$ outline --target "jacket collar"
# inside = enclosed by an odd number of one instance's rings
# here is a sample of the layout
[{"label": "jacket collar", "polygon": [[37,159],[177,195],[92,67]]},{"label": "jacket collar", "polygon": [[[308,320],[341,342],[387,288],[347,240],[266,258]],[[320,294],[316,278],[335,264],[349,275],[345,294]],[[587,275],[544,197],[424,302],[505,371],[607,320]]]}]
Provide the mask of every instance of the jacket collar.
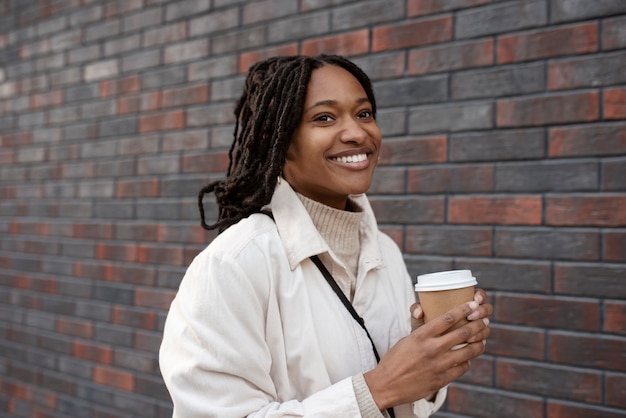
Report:
[{"label": "jacket collar", "polygon": [[[277,184],[271,202],[271,208],[291,269],[294,270],[302,261],[310,256],[327,252],[332,253],[328,245],[315,227],[309,214],[295,192],[285,179],[281,178]],[[360,228],[361,240],[361,254],[359,262],[359,270],[367,270],[382,266],[382,258],[380,248],[378,244],[378,228],[374,214],[365,195],[351,195],[350,198],[356,202],[362,209],[364,213]]]}]

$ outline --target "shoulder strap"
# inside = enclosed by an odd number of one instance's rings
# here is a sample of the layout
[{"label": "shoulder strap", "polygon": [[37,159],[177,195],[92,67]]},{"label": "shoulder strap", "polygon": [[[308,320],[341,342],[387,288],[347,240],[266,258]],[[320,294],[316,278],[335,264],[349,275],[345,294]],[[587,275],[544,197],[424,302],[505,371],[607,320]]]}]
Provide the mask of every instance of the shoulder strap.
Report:
[{"label": "shoulder strap", "polygon": [[[362,328],[365,332],[372,346],[373,352],[378,363],[380,361],[380,357],[378,353],[372,338],[365,325],[364,319],[360,317],[354,308],[328,270],[321,261],[317,254],[310,257],[311,261],[315,264],[331,287],[353,318]],[[272,212],[267,210],[261,210],[260,212],[268,216],[273,220],[274,219]],[[395,418],[395,414],[392,408],[388,408],[387,412],[390,418]]]}]

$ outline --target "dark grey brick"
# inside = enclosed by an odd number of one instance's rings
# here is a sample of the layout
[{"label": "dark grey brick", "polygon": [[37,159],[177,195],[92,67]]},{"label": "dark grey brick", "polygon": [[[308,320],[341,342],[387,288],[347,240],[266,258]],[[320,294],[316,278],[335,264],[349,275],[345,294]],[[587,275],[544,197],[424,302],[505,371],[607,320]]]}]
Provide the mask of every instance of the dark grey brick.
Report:
[{"label": "dark grey brick", "polygon": [[213,37],[211,45],[211,52],[214,54],[220,54],[259,47],[263,46],[265,42],[265,27],[253,27],[240,30],[234,30],[224,34]]},{"label": "dark grey brick", "polygon": [[626,83],[626,51],[617,51],[617,52],[599,55],[577,57],[557,62],[550,68],[551,76],[555,79],[550,82],[556,84],[556,88],[561,89],[569,89],[585,87],[594,87]]},{"label": "dark grey brick", "polygon": [[[188,75],[189,81],[207,80],[235,75],[239,73],[238,64],[238,56],[232,53],[231,55],[227,55],[191,63],[188,67]],[[184,72],[181,68],[180,72],[184,74]],[[147,78],[145,75],[143,79]]]},{"label": "dark grey brick", "polygon": [[129,32],[152,26],[156,26],[162,22],[162,7],[152,7],[154,8],[147,9],[140,12],[127,15],[122,18],[122,27],[124,32]]},{"label": "dark grey brick", "polygon": [[268,42],[274,42],[292,41],[295,39],[301,39],[307,37],[324,34],[330,31],[330,13],[326,11],[324,12],[314,13],[303,15],[296,15],[292,18],[284,19],[272,24],[268,27]]},{"label": "dark grey brick", "polygon": [[89,45],[79,48],[74,48],[67,52],[67,59],[68,63],[72,64],[76,64],[95,60],[100,58],[100,45]]},{"label": "dark grey brick", "polygon": [[543,63],[535,63],[527,65],[502,67],[456,73],[451,75],[451,95],[453,99],[466,99],[488,97],[500,97],[504,96],[529,94],[544,91],[546,83],[545,71]]},{"label": "dark grey brick", "polygon": [[79,28],[71,31],[62,32],[51,37],[50,40],[50,47],[53,52],[57,52],[62,51],[76,47],[81,44],[82,38],[82,32]]},{"label": "dark grey brick", "polygon": [[115,55],[139,49],[141,45],[141,35],[139,33],[107,41],[105,42],[104,47],[104,55],[107,56]]},{"label": "dark grey brick", "polygon": [[[132,346],[133,332],[131,328],[117,326],[112,324],[96,323],[94,327],[94,340],[118,346],[127,347]],[[112,290],[105,295],[108,298],[112,298],[114,299],[106,299],[113,303],[120,304],[127,303],[126,301],[127,295],[118,289],[116,290]],[[98,288],[94,297],[98,298]],[[124,299],[115,300],[116,297],[120,297]]]},{"label": "dark grey brick", "polygon": [[496,257],[522,258],[544,260],[599,260],[599,232],[583,229],[545,228],[496,228],[494,240]]},{"label": "dark grey brick", "polygon": [[[479,282],[479,287],[487,290],[527,292],[535,292],[546,294],[551,293],[551,263],[548,261],[534,261],[503,259],[490,259],[460,258],[455,261],[454,269],[470,269]],[[510,273],[515,270],[515,274]]]},{"label": "dark grey brick", "polygon": [[90,84],[83,84],[73,85],[65,88],[64,94],[64,98],[65,102],[93,100],[98,98],[100,89],[99,83],[92,83]]},{"label": "dark grey brick", "polygon": [[468,130],[466,131],[493,128],[493,106],[491,103],[479,102],[463,102],[432,106],[424,106],[413,108],[409,111],[409,132],[415,134],[450,131],[454,132]]},{"label": "dark grey brick", "polygon": [[209,10],[211,5],[209,0],[184,0],[180,1],[174,2],[166,6],[165,19],[169,21],[185,17],[196,15]]},{"label": "dark grey brick", "polygon": [[384,79],[399,77],[404,75],[406,63],[405,62],[406,58],[404,52],[389,52],[391,53],[369,54],[365,56],[353,58],[352,61],[360,67],[369,77],[373,81]]},{"label": "dark grey brick", "polygon": [[145,72],[142,76],[142,86],[147,89],[151,89],[157,87],[165,87],[179,84],[185,81],[186,73],[184,68],[180,66],[169,66],[164,68],[159,68],[155,70]]},{"label": "dark grey brick", "polygon": [[517,1],[493,4],[461,11],[457,13],[455,29],[455,38],[468,38],[513,31],[528,28],[542,26],[546,25],[548,21],[546,0],[526,0],[522,1]]},{"label": "dark grey brick", "polygon": [[136,117],[129,117],[127,118],[119,118],[102,121],[99,126],[99,135],[102,137],[127,135],[137,133],[138,127],[138,122]]},{"label": "dark grey brick", "polygon": [[229,9],[212,11],[208,14],[196,18],[192,18],[189,22],[190,32],[190,36],[206,35],[211,34],[228,29],[237,27],[239,24],[239,8],[231,8]]},{"label": "dark grey brick", "polygon": [[158,66],[160,63],[161,57],[161,53],[159,49],[153,49],[149,50],[142,50],[122,57],[121,64],[122,72],[127,72],[136,71]]},{"label": "dark grey brick", "polygon": [[626,13],[626,3],[622,0],[598,0],[591,2],[584,0],[551,0],[551,16],[553,22],[560,22],[600,17]]},{"label": "dark grey brick", "polygon": [[89,42],[99,40],[113,36],[114,36],[120,33],[120,19],[110,19],[97,24],[90,25],[85,28],[84,37],[85,42]]},{"label": "dark grey brick", "polygon": [[381,107],[390,106],[400,106],[442,102],[448,99],[448,85],[447,76],[443,75],[432,76],[415,78],[402,78],[394,80],[380,81],[375,83],[374,87],[377,95],[376,98],[377,105]]},{"label": "dark grey brick", "polygon": [[404,16],[405,0],[374,0],[376,1],[358,2],[357,3],[338,7],[333,10],[332,19],[332,26],[333,30],[344,30],[367,26],[367,25],[401,19]]},{"label": "dark grey brick", "polygon": [[69,22],[70,26],[83,26],[92,22],[98,21],[102,18],[103,14],[103,5],[97,4],[87,8],[82,8],[74,12],[70,13],[69,18]]},{"label": "dark grey brick", "polygon": [[546,156],[545,133],[543,129],[528,129],[526,130],[502,130],[453,134],[449,138],[449,153],[451,161],[487,161],[508,160],[539,159]]},{"label": "dark grey brick", "polygon": [[134,218],[134,205],[123,201],[105,201],[107,200],[94,203],[93,216],[105,219],[130,219]]},{"label": "dark grey brick", "polygon": [[91,119],[100,119],[105,117],[114,116],[117,114],[117,100],[103,100],[95,102],[90,102],[83,104],[80,108],[81,120],[87,121]]},{"label": "dark grey brick", "polygon": [[216,101],[229,100],[227,101],[235,102],[240,97],[245,81],[244,77],[238,77],[229,79],[217,80],[211,82],[210,99]]},{"label": "dark grey brick", "polygon": [[595,162],[568,161],[542,162],[528,163],[510,163],[497,165],[495,173],[495,190],[501,192],[538,192],[561,191],[589,191],[598,190],[600,181],[599,164]]}]

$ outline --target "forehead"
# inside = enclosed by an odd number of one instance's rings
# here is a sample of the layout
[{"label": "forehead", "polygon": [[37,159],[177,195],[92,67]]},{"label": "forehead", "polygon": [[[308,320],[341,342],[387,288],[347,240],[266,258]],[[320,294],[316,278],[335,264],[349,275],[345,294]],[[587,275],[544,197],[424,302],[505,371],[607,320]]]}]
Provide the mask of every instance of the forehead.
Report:
[{"label": "forehead", "polygon": [[350,72],[339,66],[326,64],[322,67],[313,70],[307,88],[306,104],[311,104],[323,100],[334,100],[347,99],[358,100],[367,97],[365,90],[356,78]]}]

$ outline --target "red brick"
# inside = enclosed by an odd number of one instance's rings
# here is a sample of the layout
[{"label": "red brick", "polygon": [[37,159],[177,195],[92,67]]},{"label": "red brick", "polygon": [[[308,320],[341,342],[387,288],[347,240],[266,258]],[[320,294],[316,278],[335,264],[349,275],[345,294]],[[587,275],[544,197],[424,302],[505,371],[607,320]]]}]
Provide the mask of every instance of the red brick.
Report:
[{"label": "red brick", "polygon": [[596,301],[591,301],[586,299],[558,298],[551,296],[543,296],[508,294],[497,294],[495,301],[496,310],[493,319],[499,323],[505,323],[538,327],[577,330],[596,332],[600,330],[600,304]]},{"label": "red brick", "polygon": [[298,54],[298,46],[295,42],[291,44],[262,49],[255,49],[254,51],[242,52],[239,57],[239,73],[246,73],[253,64],[262,60],[275,56],[289,56]]},{"label": "red brick", "polygon": [[137,288],[135,291],[135,305],[141,307],[147,307],[165,310],[169,309],[169,307],[176,294],[176,290],[170,290],[150,288]]},{"label": "red brick", "polygon": [[547,418],[623,418],[624,414],[620,411],[613,412],[599,405],[589,405],[566,403],[562,403],[557,400],[547,400]]},{"label": "red brick", "polygon": [[102,259],[109,260],[125,261],[130,262],[136,261],[137,257],[137,247],[132,244],[125,244],[117,243],[113,244],[97,243],[96,246],[96,258],[102,260]]},{"label": "red brick", "polygon": [[123,97],[119,98],[117,102],[118,112],[120,114],[136,113],[142,111],[148,111],[161,109],[162,93],[158,91],[153,92],[143,93],[139,95]]},{"label": "red brick", "polygon": [[543,417],[543,402],[542,398],[501,391],[495,391],[490,388],[481,388],[480,386],[456,385],[453,381],[448,390],[448,394],[446,402],[446,411],[459,414],[461,416],[466,414],[471,411],[472,416],[479,417],[499,418],[508,417]]},{"label": "red brick", "polygon": [[617,88],[606,89],[603,96],[604,110],[604,119],[626,119],[626,88],[623,87]]},{"label": "red brick", "polygon": [[132,75],[127,77],[119,79],[107,80],[100,82],[100,96],[103,98],[108,98],[114,96],[125,94],[138,92],[140,87],[140,79],[139,75]]},{"label": "red brick", "polygon": [[548,196],[546,199],[546,225],[569,226],[626,226],[626,195],[596,195],[592,196]]},{"label": "red brick", "polygon": [[379,164],[389,165],[430,163],[445,162],[447,158],[447,137],[443,135],[393,140],[385,141],[381,149]]},{"label": "red brick", "polygon": [[623,395],[626,394],[626,374],[609,373],[606,377],[606,404],[609,406],[619,408],[626,409],[626,396]]},{"label": "red brick", "polygon": [[118,154],[121,155],[130,155],[152,153],[158,152],[159,148],[160,139],[158,135],[149,135],[149,136],[125,138],[119,141]]},{"label": "red brick", "polygon": [[209,94],[209,86],[205,84],[204,85],[188,86],[166,90],[162,91],[162,107],[174,107],[194,104],[198,104],[207,102]]},{"label": "red brick", "polygon": [[120,264],[112,265],[111,272],[111,276],[108,280],[112,282],[117,282],[135,285],[152,286],[155,284],[156,271],[156,266],[134,265]]},{"label": "red brick", "polygon": [[224,152],[207,152],[207,153],[192,155],[184,155],[182,165],[184,173],[199,172],[203,173],[208,172],[224,172],[228,167],[229,161],[228,154]]},{"label": "red brick", "polygon": [[113,225],[109,223],[105,223],[100,221],[96,223],[84,223],[78,222],[73,224],[72,227],[73,232],[72,235],[77,238],[90,238],[107,239],[111,239],[113,235]]},{"label": "red brick", "polygon": [[534,196],[504,196],[500,197],[488,196],[459,196],[449,198],[448,215],[448,219],[450,223],[459,224],[489,224],[512,225],[539,225],[542,221],[542,202],[540,197]]},{"label": "red brick", "polygon": [[604,324],[603,331],[610,333],[626,335],[626,301],[614,301],[608,300],[605,301]]},{"label": "red brick", "polygon": [[73,341],[72,356],[82,359],[104,364],[110,364],[113,356],[113,350],[107,346],[95,343],[80,341]]},{"label": "red brick", "polygon": [[477,6],[489,3],[492,0],[408,0],[408,17],[432,14],[447,11]]},{"label": "red brick", "polygon": [[373,29],[372,38],[372,52],[377,52],[394,49],[414,47],[438,43],[448,41],[452,39],[452,16],[447,16],[424,19],[417,21],[392,25],[377,27]]},{"label": "red brick", "polygon": [[490,38],[479,40],[421,48],[410,51],[408,60],[409,64],[409,74],[418,75],[437,72],[486,66],[492,65],[494,60],[493,55],[493,40]]},{"label": "red brick", "polygon": [[50,92],[32,94],[30,102],[31,109],[39,109],[47,107],[58,106],[63,104],[63,91],[61,90],[48,91]]},{"label": "red brick", "polygon": [[195,222],[189,225],[160,224],[157,229],[157,240],[161,242],[196,243],[201,244],[206,242],[205,231]]},{"label": "red brick", "polygon": [[114,306],[112,310],[112,315],[111,322],[115,324],[144,329],[155,329],[157,322],[156,313],[152,311],[140,310],[137,308],[132,308],[121,306]]},{"label": "red brick", "polygon": [[92,370],[92,378],[94,382],[100,384],[131,392],[134,390],[134,377],[132,373],[114,369],[98,366],[94,366]]},{"label": "red brick", "polygon": [[165,112],[140,117],[139,124],[139,132],[143,133],[164,130],[180,129],[184,127],[185,116],[184,115],[184,111],[180,110],[175,110],[177,111]]},{"label": "red brick", "polygon": [[525,33],[518,33],[511,35],[503,35],[498,38],[497,49],[497,60],[499,64],[555,57],[559,56],[589,53],[597,51],[598,45],[598,22],[592,22],[563,27],[551,28]]},{"label": "red brick", "polygon": [[625,337],[614,337],[599,335],[564,333],[556,331],[548,334],[548,360],[555,363],[568,364],[580,367],[590,367],[610,371],[626,371],[626,362],[623,361]]},{"label": "red brick", "polygon": [[588,156],[603,155],[622,155],[626,154],[626,124],[620,123],[615,124],[587,125],[575,126],[571,127],[553,128],[549,130],[549,157],[555,157]]},{"label": "red brick", "polygon": [[183,257],[183,249],[179,246],[165,246],[161,245],[157,246],[149,244],[142,244],[139,246],[138,259],[139,263],[154,263],[162,265],[182,265]]},{"label": "red brick", "polygon": [[93,324],[90,322],[85,320],[73,318],[61,318],[56,321],[55,331],[62,334],[88,339],[93,337]]},{"label": "red brick", "polygon": [[534,126],[580,122],[591,122],[599,119],[599,94],[595,92],[585,92],[583,93],[570,93],[537,97],[528,97],[516,99],[505,99],[497,101],[497,127],[511,127]]},{"label": "red brick", "polygon": [[163,135],[162,148],[163,152],[190,150],[196,149],[203,150],[209,148],[209,143],[208,130],[203,129],[170,133]]},{"label": "red brick", "polygon": [[608,230],[604,232],[602,237],[603,259],[609,262],[626,262],[626,230]]},{"label": "red brick", "polygon": [[431,166],[412,168],[408,169],[408,193],[435,193],[458,192],[485,192],[493,190],[493,166],[489,165],[476,165],[472,166]]},{"label": "red brick", "polygon": [[530,362],[502,359],[497,362],[497,381],[500,388],[511,391],[529,393],[547,397],[568,399],[573,401],[589,403],[600,403],[602,399],[602,376],[600,372],[541,364]]},{"label": "red brick", "polygon": [[152,197],[159,197],[159,187],[160,183],[158,179],[154,178],[152,179],[148,179],[136,180],[132,179],[128,180],[118,180],[116,184],[116,189],[115,194],[116,198],[129,198]]},{"label": "red brick", "polygon": [[323,53],[350,56],[364,54],[369,52],[369,30],[365,29],[357,31],[307,40],[302,42],[301,51],[302,55],[314,56]]},{"label": "red brick", "polygon": [[512,357],[536,360],[543,360],[545,347],[545,331],[535,328],[509,326],[492,323],[491,328],[492,332],[488,340],[486,348],[488,354],[499,356]]},{"label": "red brick", "polygon": [[8,147],[14,147],[18,148],[33,144],[32,143],[32,134],[28,130],[23,132],[11,133],[7,133],[1,136],[0,137],[0,143],[3,148]]}]

